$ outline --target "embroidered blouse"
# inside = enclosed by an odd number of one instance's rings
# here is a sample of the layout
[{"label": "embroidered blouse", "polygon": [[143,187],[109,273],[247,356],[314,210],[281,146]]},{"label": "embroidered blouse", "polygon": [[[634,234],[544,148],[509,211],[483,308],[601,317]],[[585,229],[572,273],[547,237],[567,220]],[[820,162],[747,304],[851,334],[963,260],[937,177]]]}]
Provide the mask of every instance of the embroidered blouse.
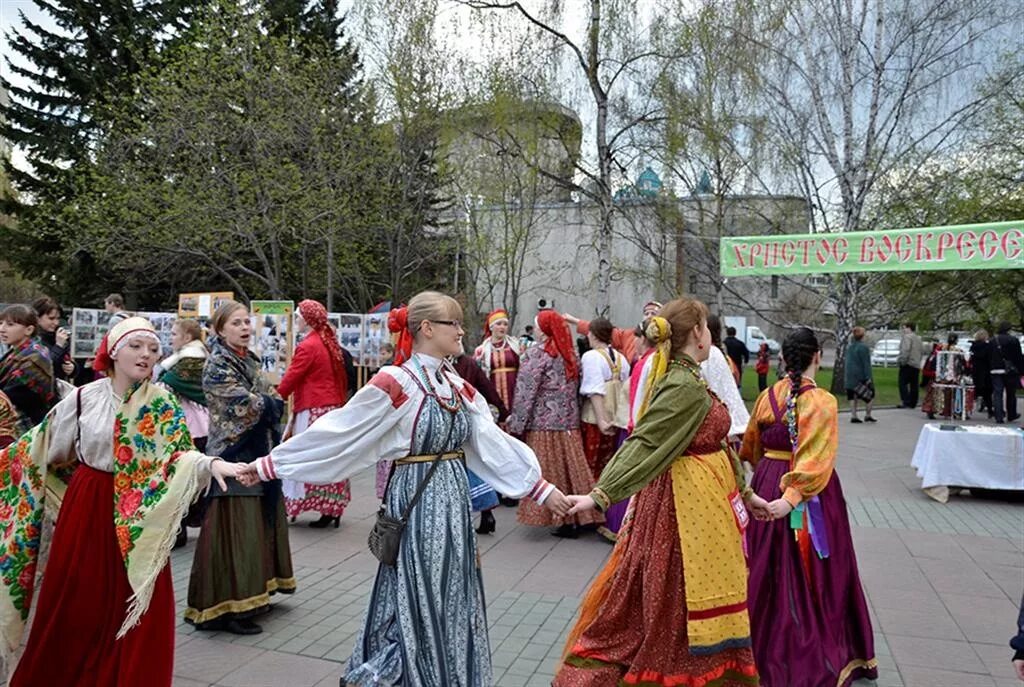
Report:
[{"label": "embroidered blouse", "polygon": [[[795,506],[821,492],[827,485],[833,472],[838,445],[838,410],[836,398],[827,391],[816,386],[800,393],[797,399],[797,415],[798,437],[797,447],[791,463],[791,470],[782,477],[781,483],[784,498]],[[767,390],[758,397],[754,408],[753,419],[744,436],[740,454],[741,458],[756,465],[768,448],[762,445],[762,433],[778,421]],[[772,387],[780,410],[784,413],[792,384],[787,378],[778,382]]]},{"label": "embroidered blouse", "polygon": [[[48,463],[62,463],[76,455],[81,462],[90,467],[105,472],[114,472],[114,452],[115,422],[117,413],[123,406],[121,397],[114,392],[110,379],[104,378],[88,384],[70,394],[55,406],[50,415],[50,443],[48,447]],[[210,463],[215,459],[203,455],[198,461],[201,478],[208,481],[210,473]],[[160,390],[172,404],[176,404],[173,394],[164,390]],[[81,416],[78,415],[78,402],[79,392],[81,396]]]},{"label": "embroidered blouse", "polygon": [[724,402],[728,409],[731,421],[729,434],[742,436],[746,430],[750,420],[750,415],[742,399],[725,355],[717,346],[711,346],[708,359],[701,364],[701,373],[714,393]]},{"label": "embroidered blouse", "polygon": [[327,413],[305,431],[274,448],[269,455],[255,463],[262,480],[282,478],[316,484],[328,484],[342,481],[381,460],[394,460],[410,455],[417,422],[427,396],[417,371],[417,365],[429,376],[438,396],[449,399],[453,393],[459,393],[470,420],[469,435],[463,447],[466,466],[497,491],[513,498],[530,497],[542,503],[555,488],[543,480],[536,456],[528,446],[505,433],[495,424],[485,399],[441,360],[417,353],[412,361],[401,367],[385,366],[342,408]]},{"label": "embroidered blouse", "polygon": [[577,398],[578,392],[577,381],[567,379],[564,362],[561,357],[552,357],[539,345],[529,349],[522,359],[512,413],[507,422],[508,431],[519,436],[526,431],[560,431],[577,430],[580,426],[580,413]]},{"label": "embroidered blouse", "polygon": [[623,354],[610,347],[602,350],[592,349],[583,354],[581,361],[580,396],[605,395],[605,383],[611,380],[613,371],[604,352],[619,366],[619,380],[626,385],[630,377],[630,365]]}]

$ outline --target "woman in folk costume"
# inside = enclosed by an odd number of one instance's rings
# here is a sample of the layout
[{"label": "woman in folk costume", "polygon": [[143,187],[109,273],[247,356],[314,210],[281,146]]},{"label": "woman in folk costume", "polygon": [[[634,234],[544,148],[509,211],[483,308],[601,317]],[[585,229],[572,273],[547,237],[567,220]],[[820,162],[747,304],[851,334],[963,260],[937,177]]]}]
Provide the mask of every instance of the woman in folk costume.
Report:
[{"label": "woman in folk costume", "polygon": [[[326,308],[315,300],[302,300],[298,307],[300,333],[309,332],[295,350],[294,356],[278,386],[278,391],[282,398],[293,397],[292,434],[299,434],[327,413],[344,405],[348,398],[350,378],[335,330],[328,321]],[[338,527],[345,509],[351,500],[350,483],[346,481],[321,486],[297,483],[285,483],[285,504],[287,515],[293,519],[301,513],[312,510],[320,513],[320,518],[309,525],[314,528]]]},{"label": "woman in folk costume", "polygon": [[[632,329],[613,328],[611,343],[614,348],[624,354],[631,365],[635,362],[639,354],[637,350],[637,342]],[[569,314],[562,315],[568,323],[575,326],[578,334],[582,336],[589,334],[591,321],[583,320]],[[643,320],[658,314],[663,305],[658,301],[649,301],[642,307],[642,316]]]},{"label": "woman in folk costume", "polygon": [[741,438],[748,427],[750,415],[737,387],[738,374],[735,365],[722,349],[721,326],[718,316],[713,314],[708,316],[708,326],[712,336],[712,345],[707,360],[701,363],[701,372],[709,387],[728,407],[731,422],[729,434],[734,446],[738,447]]},{"label": "woman in folk costume", "polygon": [[117,323],[103,339],[95,364],[110,376],[77,389],[52,409],[43,422],[0,454],[0,636],[0,662],[8,666],[19,645],[33,599],[44,508],[57,520],[30,633],[20,661],[9,683],[14,687],[52,685],[148,687],[172,685],[175,609],[168,558],[182,515],[213,475],[219,483],[236,472],[237,467],[194,451],[182,412],[172,394],[148,382],[161,347],[151,323],[136,316]]},{"label": "woman in folk costume", "polygon": [[753,522],[748,532],[750,571],[749,591],[754,653],[763,685],[770,687],[843,687],[858,679],[877,677],[871,624],[859,578],[844,496],[834,467],[838,443],[837,400],[827,391],[816,386],[814,378],[821,361],[820,345],[812,331],[802,327],[786,337],[782,349],[789,375],[760,395],[755,405],[753,421],[745,434],[740,455],[756,465],[752,486],[768,503],[768,520]]},{"label": "woman in folk costume", "polygon": [[24,305],[10,305],[0,313],[0,340],[10,348],[0,360],[0,390],[7,395],[18,414],[18,435],[24,433],[40,422],[57,401],[54,370],[46,348],[34,338],[38,320],[35,311]]},{"label": "woman in folk costume", "polygon": [[[543,473],[553,484],[565,493],[588,493],[593,487],[595,482],[583,453],[578,402],[579,366],[572,336],[566,323],[554,310],[542,310],[537,317],[540,343],[530,348],[522,358],[513,412],[507,422],[507,431],[524,438],[525,443],[536,453]],[[554,535],[567,538],[577,538],[580,525],[597,525],[604,521],[600,513],[590,512],[571,517],[562,517],[530,501],[522,501],[518,508],[518,521],[526,525],[544,527],[557,526]]]},{"label": "woman in folk costume", "polygon": [[[584,398],[581,416],[581,431],[584,453],[595,480],[599,479],[606,464],[624,439],[629,422],[628,387],[630,376],[630,365],[625,355],[612,347],[613,324],[605,318],[598,318],[590,322],[587,336],[590,348],[581,358],[580,395]],[[605,513],[606,525],[599,528],[599,532],[612,542],[620,528],[628,503],[614,503]]]},{"label": "woman in folk costume", "polygon": [[[387,324],[388,330],[391,334],[393,339],[391,360],[386,364],[382,358],[382,368],[388,365],[400,366],[409,359],[412,353],[413,339],[408,327],[407,318],[407,307],[403,306],[390,310]],[[376,467],[376,495],[378,499],[383,500],[391,466],[389,461],[379,460]]]},{"label": "woman in folk costume", "polygon": [[[452,358],[452,365],[458,375],[480,393],[496,414],[496,421],[500,424],[506,421],[509,411],[493,384],[477,363],[475,359],[465,353],[464,347],[460,341],[461,355]],[[469,469],[468,472],[472,510],[481,514],[480,524],[475,531],[479,534],[493,534],[496,530],[496,520],[493,512],[499,503],[498,494]]]},{"label": "woman in folk costume", "polygon": [[0,449],[6,448],[10,444],[18,437],[17,427],[18,421],[17,412],[7,396],[0,390]]},{"label": "woman in folk costume", "polygon": [[534,452],[498,428],[483,398],[443,363],[446,356],[459,354],[462,310],[454,298],[427,291],[412,298],[404,318],[415,342],[412,356],[401,365],[384,367],[343,409],[336,410],[251,465],[245,480],[285,478],[332,484],[372,465],[379,458],[393,462],[383,508],[391,518],[407,517],[394,565],[380,564],[363,627],[342,681],[344,685],[482,687],[493,684],[481,574],[475,536],[472,531],[467,466],[507,494],[531,497],[561,511],[568,508],[563,495],[543,480]]},{"label": "woman in folk costume", "polygon": [[[208,506],[194,556],[184,620],[203,630],[220,630],[238,634],[257,634],[263,629],[250,619],[269,610],[271,593],[293,593],[295,589],[284,506],[279,480],[268,484],[248,486],[233,482],[225,489],[211,488]],[[232,300],[219,305],[211,320],[210,354],[203,372],[203,388],[210,414],[210,433],[206,451],[233,463],[247,462],[267,453],[279,439],[278,428],[284,405],[261,371],[260,360],[247,348],[252,334],[248,308]]]},{"label": "woman in folk costume", "polygon": [[747,518],[743,500],[759,511],[766,505],[745,487],[738,459],[727,452],[726,440],[730,424],[727,408],[707,387],[698,368],[711,346],[706,306],[697,300],[681,299],[668,302],[654,320],[666,342],[652,358],[652,383],[634,431],[618,451],[589,495],[568,497],[574,513],[600,508],[635,495],[612,556],[586,595],[577,624],[568,639],[566,657],[553,683],[556,687],[638,685],[712,685],[722,687],[757,684],[747,611],[747,572],[741,537]]},{"label": "woman in folk costume", "polygon": [[[171,343],[173,352],[158,365],[158,384],[172,393],[184,412],[186,425],[196,448],[205,452],[209,431],[209,416],[202,388],[202,376],[208,352],[202,340],[202,330],[198,321],[191,319],[178,319],[172,326]],[[202,496],[190,509],[183,522],[175,542],[175,549],[187,545],[187,527],[201,527],[207,501]]]},{"label": "woman in folk costume", "polygon": [[202,330],[198,321],[191,319],[178,319],[172,326],[171,344],[174,352],[160,363],[161,372],[158,377],[158,382],[174,394],[185,415],[187,425],[194,444],[200,451],[205,450],[209,432],[209,416],[205,395],[202,388],[202,375],[208,355],[207,349],[202,340]]},{"label": "woman in folk costume", "polygon": [[667,322],[662,318],[656,321],[653,316],[646,319],[635,329],[636,347],[638,357],[630,372],[629,403],[629,425],[626,430],[631,434],[639,418],[641,407],[650,387],[652,374],[653,359],[659,345],[666,346],[669,338],[669,333],[667,325],[663,330],[659,325]]},{"label": "woman in folk costume", "polygon": [[474,356],[497,390],[507,408],[512,408],[520,363],[520,346],[516,338],[507,336],[510,325],[509,315],[505,309],[496,309],[487,316],[484,333],[486,337],[481,345],[476,350]]}]

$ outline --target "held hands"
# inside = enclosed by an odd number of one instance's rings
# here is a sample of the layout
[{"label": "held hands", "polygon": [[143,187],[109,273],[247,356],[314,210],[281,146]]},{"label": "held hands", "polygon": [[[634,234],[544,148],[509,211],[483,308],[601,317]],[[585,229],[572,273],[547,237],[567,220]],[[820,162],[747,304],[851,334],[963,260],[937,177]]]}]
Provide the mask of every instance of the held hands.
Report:
[{"label": "held hands", "polygon": [[793,506],[788,501],[783,498],[779,498],[767,504],[768,513],[770,517],[768,519],[773,520],[783,518],[789,515],[793,508]]},{"label": "held hands", "polygon": [[754,518],[761,521],[767,521],[772,519],[769,510],[769,504],[766,500],[755,493],[751,493],[749,498],[745,502],[748,509]]},{"label": "held hands", "polygon": [[565,497],[571,506],[568,512],[569,516],[590,511],[595,510],[597,506],[596,502],[588,495],[570,495]]},{"label": "held hands", "polygon": [[609,422],[598,419],[598,427],[602,434],[608,435],[612,435],[616,433],[616,428]]},{"label": "held hands", "polygon": [[239,483],[246,487],[250,487],[254,486],[260,482],[259,475],[256,468],[255,462],[251,463],[247,463],[239,464],[239,472],[237,476]]},{"label": "held hands", "polygon": [[560,517],[565,517],[572,505],[564,494],[560,490],[556,488],[548,497],[544,502],[544,506],[550,510],[556,515]]},{"label": "held hands", "polygon": [[227,490],[226,478],[238,478],[238,474],[245,465],[230,463],[220,459],[216,459],[212,461],[210,469],[213,477],[217,482],[221,489]]}]

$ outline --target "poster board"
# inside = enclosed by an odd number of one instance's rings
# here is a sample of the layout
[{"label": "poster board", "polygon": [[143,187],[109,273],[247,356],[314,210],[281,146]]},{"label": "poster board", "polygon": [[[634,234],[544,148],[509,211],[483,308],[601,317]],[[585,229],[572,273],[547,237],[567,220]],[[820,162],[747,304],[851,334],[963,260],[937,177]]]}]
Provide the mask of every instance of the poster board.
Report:
[{"label": "poster board", "polygon": [[274,385],[279,383],[294,352],[295,340],[294,314],[295,308],[294,301],[259,301],[255,300],[250,303],[250,317],[253,332],[250,347],[261,361],[261,368]]},{"label": "poster board", "polygon": [[205,320],[210,319],[217,308],[225,301],[234,300],[234,292],[208,292],[204,293],[180,293],[178,300],[178,317]]},{"label": "poster board", "polygon": [[363,366],[365,337],[364,321],[366,317],[362,314],[352,313],[338,313],[338,325],[336,329],[340,345],[349,352],[353,359],[353,363],[358,366]]},{"label": "poster board", "polygon": [[364,329],[365,333],[362,366],[376,369],[380,367],[380,351],[382,343],[390,341],[390,334],[387,327],[388,313],[374,313],[365,315],[364,322]]},{"label": "poster board", "polygon": [[[109,329],[111,314],[102,309],[74,308],[69,322],[71,331],[71,357],[77,359],[84,359],[93,357],[103,337]],[[153,324],[161,344],[162,355],[168,355],[171,350],[172,327],[177,318],[177,314],[162,312],[143,312],[128,313],[146,318]]]}]

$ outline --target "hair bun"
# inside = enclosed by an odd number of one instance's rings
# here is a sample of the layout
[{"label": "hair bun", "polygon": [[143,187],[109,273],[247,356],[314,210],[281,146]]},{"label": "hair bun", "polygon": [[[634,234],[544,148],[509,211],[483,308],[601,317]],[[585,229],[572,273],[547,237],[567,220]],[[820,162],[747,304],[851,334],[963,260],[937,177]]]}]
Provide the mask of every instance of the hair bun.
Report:
[{"label": "hair bun", "polygon": [[672,326],[666,318],[659,316],[652,316],[646,325],[645,334],[648,339],[656,345],[659,345],[669,340],[672,334]]}]

